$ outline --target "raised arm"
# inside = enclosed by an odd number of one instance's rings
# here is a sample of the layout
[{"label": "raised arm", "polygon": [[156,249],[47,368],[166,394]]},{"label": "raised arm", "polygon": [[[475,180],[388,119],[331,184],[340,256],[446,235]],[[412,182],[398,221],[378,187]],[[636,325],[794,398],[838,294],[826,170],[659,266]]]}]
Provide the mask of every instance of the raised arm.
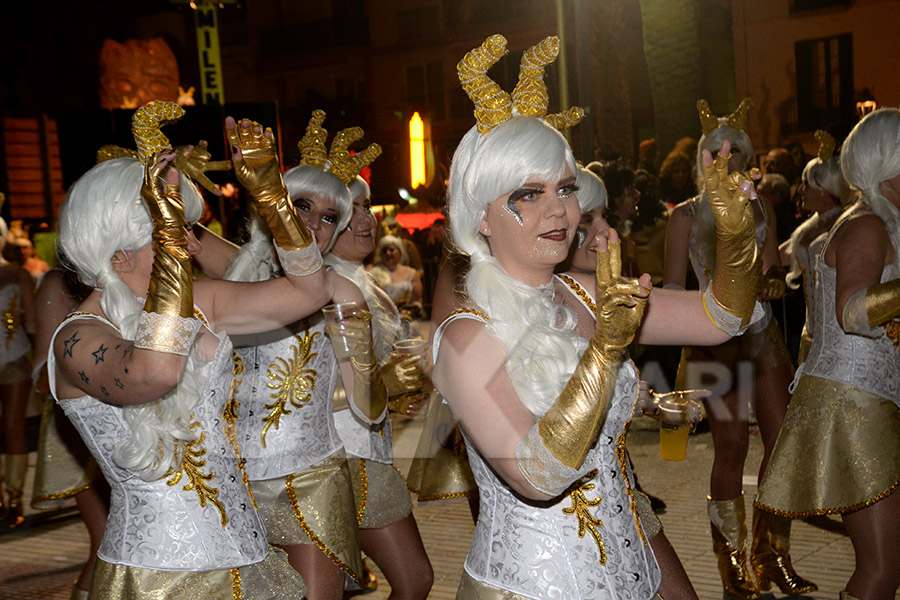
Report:
[{"label": "raised arm", "polygon": [[621,260],[617,235],[611,229],[609,250],[604,242],[598,244],[598,296],[599,316],[595,331],[569,382],[546,414],[537,420],[519,400],[505,369],[506,351],[502,344],[486,332],[484,324],[464,319],[450,324],[444,334],[434,376],[438,388],[451,405],[462,428],[472,439],[482,455],[511,487],[526,497],[542,500],[557,496],[586,473],[585,458],[595,443],[614,389],[616,374],[643,313],[649,277],[641,281],[621,278]]},{"label": "raised arm", "polygon": [[201,251],[194,256],[194,260],[204,275],[214,279],[222,279],[241,248],[211,231],[203,225],[198,223],[193,225],[192,229],[201,245]]},{"label": "raised arm", "polygon": [[269,331],[294,322],[318,310],[333,296],[333,288],[322,267],[322,259],[312,235],[296,213],[282,178],[272,129],[263,130],[259,124],[244,120],[238,125],[230,116],[226,120],[226,133],[233,150],[235,172],[241,184],[246,188],[260,215],[269,227],[285,277],[254,283],[241,283],[207,280],[197,282],[198,295],[204,302],[216,327],[232,334],[247,334]]}]

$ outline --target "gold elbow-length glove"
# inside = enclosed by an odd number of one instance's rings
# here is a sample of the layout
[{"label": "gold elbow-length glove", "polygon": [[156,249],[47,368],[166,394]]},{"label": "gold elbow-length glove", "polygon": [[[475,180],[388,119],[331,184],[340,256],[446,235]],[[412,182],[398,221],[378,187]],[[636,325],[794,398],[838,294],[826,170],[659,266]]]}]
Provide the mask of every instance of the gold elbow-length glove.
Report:
[{"label": "gold elbow-length glove", "polygon": [[755,220],[750,200],[753,184],[745,174],[738,172],[728,173],[728,161],[730,154],[726,156],[717,153],[712,165],[703,164],[705,185],[710,206],[714,216],[717,234],[715,273],[703,297],[707,313],[718,328],[731,335],[738,335],[756,318],[762,315],[762,308],[757,306],[757,295],[761,268],[755,236]]},{"label": "gold elbow-length glove", "polygon": [[258,212],[270,229],[283,270],[289,275],[302,276],[314,273],[322,267],[323,261],[312,234],[296,213],[281,175],[274,137],[270,128],[263,129],[258,123],[243,119],[232,127],[226,126],[226,135],[232,147],[240,150],[242,156],[233,160],[236,176],[253,199]]},{"label": "gold elbow-length glove", "polygon": [[860,289],[849,298],[844,307],[843,314],[843,329],[847,332],[872,337],[878,337],[884,333],[882,326],[900,316],[900,279],[894,279],[889,281]]},{"label": "gold elbow-length glove", "polygon": [[340,324],[326,326],[326,331],[331,335],[339,335],[346,338],[351,345],[352,351],[349,359],[353,374],[353,391],[347,395],[352,410],[359,416],[370,423],[378,423],[386,413],[388,395],[377,364],[373,348],[371,321],[371,313],[361,309],[356,317],[347,319]]},{"label": "gold elbow-length glove", "polygon": [[200,326],[200,321],[194,318],[191,257],[187,249],[187,237],[184,213],[184,207],[179,184],[164,184],[156,174],[158,165],[152,164],[145,167],[145,174],[141,197],[150,215],[154,229],[152,237],[154,256],[147,299],[139,323],[135,339],[135,347],[183,355],[187,355]]},{"label": "gold elbow-length glove", "polygon": [[607,252],[597,252],[597,322],[595,331],[571,378],[555,402],[522,439],[515,450],[519,470],[534,488],[553,496],[558,495],[590,469],[583,464],[588,454],[595,444],[615,388],[615,380],[622,361],[642,319],[647,300],[637,279],[622,278],[620,243],[611,243]]}]

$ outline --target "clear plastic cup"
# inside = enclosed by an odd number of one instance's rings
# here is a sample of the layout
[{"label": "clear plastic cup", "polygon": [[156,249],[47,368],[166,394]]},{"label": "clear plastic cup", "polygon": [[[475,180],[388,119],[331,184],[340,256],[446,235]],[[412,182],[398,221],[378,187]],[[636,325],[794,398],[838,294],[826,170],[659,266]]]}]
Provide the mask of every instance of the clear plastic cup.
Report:
[{"label": "clear plastic cup", "polygon": [[400,355],[407,355],[425,357],[426,353],[426,343],[424,339],[420,338],[406,338],[394,342],[392,348],[394,353]]},{"label": "clear plastic cup", "polygon": [[[322,310],[326,325],[338,328],[338,331],[346,331],[345,323],[350,319],[359,317],[360,311],[358,304],[355,302],[344,302],[325,306]],[[337,358],[346,358],[350,357],[352,353],[352,349],[349,344],[347,336],[337,333],[329,333],[330,338]]]},{"label": "clear plastic cup", "polygon": [[657,396],[660,413],[659,417],[660,427],[660,457],[666,460],[677,461],[685,459],[689,433],[691,428],[689,414],[689,403],[694,395],[692,390],[677,391]]}]

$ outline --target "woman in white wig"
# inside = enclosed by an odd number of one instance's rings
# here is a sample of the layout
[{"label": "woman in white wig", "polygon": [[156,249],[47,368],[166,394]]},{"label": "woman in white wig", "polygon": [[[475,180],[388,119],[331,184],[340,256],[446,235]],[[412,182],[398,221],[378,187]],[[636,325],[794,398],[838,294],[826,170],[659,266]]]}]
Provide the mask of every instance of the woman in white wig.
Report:
[{"label": "woman in white wig", "polygon": [[[580,119],[580,108],[562,115],[546,116],[548,101],[542,70],[558,53],[558,38],[549,38],[524,53],[519,84],[510,96],[484,74],[505,53],[506,39],[494,35],[463,59],[458,67],[463,87],[475,101],[477,126],[466,134],[454,155],[450,183],[449,210],[454,241],[471,259],[464,288],[466,306],[445,320],[434,337],[435,385],[451,406],[467,441],[468,454],[480,491],[480,512],[457,598],[653,598],[660,589],[660,573],[637,516],[623,442],[638,390],[637,375],[625,351],[642,319],[650,283],[647,274],[639,280],[622,278],[617,233],[597,239],[596,320],[565,285],[553,279],[554,267],[565,259],[579,222],[574,159],[565,138],[548,123],[564,125]],[[655,311],[655,318],[672,321],[673,310],[693,333],[692,343],[719,343],[729,336],[718,328],[738,330],[750,322],[756,299],[726,283],[740,272],[749,276],[755,253],[745,209],[750,188],[716,169],[708,155],[710,178],[722,177],[716,197],[723,227],[729,227],[733,259],[704,294],[720,327],[711,322],[697,292]],[[656,327],[659,343],[668,335],[665,327]]]},{"label": "woman in white wig", "polygon": [[295,321],[318,308],[332,294],[311,236],[287,202],[272,138],[225,121],[238,178],[257,200],[257,209],[276,236],[278,252],[287,277],[253,285],[210,280],[192,281],[191,257],[201,249],[189,226],[202,214],[199,193],[170,164],[174,157],[158,125],[178,118],[184,111],[173,103],[158,102],[136,111],[134,124],[141,160],[119,159],[99,163],[76,182],[67,195],[60,216],[60,246],[84,283],[95,289],[57,329],[47,361],[51,391],[90,449],[111,487],[110,513],[93,578],[91,597],[196,599],[198,594],[220,598],[297,598],[305,594],[301,579],[269,545],[244,479],[228,401],[233,385],[230,334],[248,334]]},{"label": "woman in white wig", "polygon": [[[2,414],[2,437],[5,448],[0,460],[0,521],[12,528],[18,527],[24,523],[23,495],[28,459],[28,453],[25,435],[25,419],[31,382],[31,363],[29,353],[36,327],[34,297],[34,282],[30,275],[21,267],[8,261],[0,255],[0,308],[3,312],[4,326],[4,343],[0,345],[0,410]],[[0,217],[0,252],[6,246],[8,231],[6,222]]]},{"label": "woman in white wig", "polygon": [[850,195],[840,169],[840,158],[834,155],[835,139],[823,130],[818,130],[815,135],[820,144],[817,157],[809,161],[802,172],[801,183],[797,191],[801,201],[801,209],[813,214],[794,231],[789,239],[779,247],[782,257],[782,263],[790,268],[786,278],[787,286],[795,290],[802,284],[806,307],[806,318],[801,337],[798,360],[798,366],[804,362],[811,344],[811,332],[815,329],[814,322],[819,314],[815,306],[814,283],[814,272],[816,258],[828,232],[839,216],[843,208],[843,200]]},{"label": "woman in white wig", "polygon": [[[685,346],[676,382],[676,389],[719,386],[720,375],[704,371],[711,365],[727,368],[729,386],[704,401],[715,450],[710,479],[710,492],[707,499],[713,544],[724,589],[739,600],[754,600],[775,583],[784,594],[797,595],[816,590],[815,584],[797,575],[791,564],[788,545],[790,521],[754,510],[750,561],[757,581],[750,577],[747,564],[747,524],[742,482],[745,462],[749,447],[749,397],[753,400],[764,451],[758,473],[764,473],[790,398],[788,389],[793,373],[793,365],[768,302],[784,294],[784,273],[778,253],[773,207],[760,196],[752,204],[763,275],[756,293],[763,302],[767,315],[745,335],[715,348]],[[667,228],[664,287],[684,289],[689,261],[702,289],[722,259],[717,250],[717,237],[707,192],[702,181],[697,184],[702,193],[674,208]],[[750,104],[746,98],[731,116],[717,118],[704,100],[698,101],[703,135],[699,142],[697,164],[701,172],[701,153],[719,148],[725,142],[730,142],[731,152],[728,169],[734,171],[746,170],[753,154],[753,147],[744,129]],[[748,378],[741,365],[753,365],[753,376]]]},{"label": "woman in white wig", "polygon": [[[360,547],[379,567],[391,587],[391,598],[426,599],[433,581],[433,572],[420,537],[405,482],[393,464],[392,432],[389,418],[375,424],[366,423],[344,404],[344,408],[335,413],[336,426],[347,452],[358,508]],[[358,176],[349,184],[352,201],[352,215],[347,226],[339,231],[331,251],[326,255],[325,262],[339,273],[353,280],[362,293],[371,312],[374,355],[389,397],[394,399],[421,392],[424,384],[423,364],[420,357],[396,355],[392,350],[393,343],[408,336],[408,325],[391,299],[367,273],[361,261],[373,252],[376,221],[371,212],[370,189],[365,180]]]},{"label": "woman in white wig", "polygon": [[855,570],[840,597],[867,600],[887,600],[895,596],[900,580],[895,558],[900,555],[900,494],[895,493],[900,480],[900,356],[897,351],[900,305],[900,114],[896,107],[876,110],[859,122],[842,145],[841,169],[847,182],[863,196],[844,213],[828,233],[815,266],[815,305],[817,311],[810,350],[803,367],[768,469],[761,482],[758,506],[779,515],[796,518],[827,513],[840,513],[855,550]]}]

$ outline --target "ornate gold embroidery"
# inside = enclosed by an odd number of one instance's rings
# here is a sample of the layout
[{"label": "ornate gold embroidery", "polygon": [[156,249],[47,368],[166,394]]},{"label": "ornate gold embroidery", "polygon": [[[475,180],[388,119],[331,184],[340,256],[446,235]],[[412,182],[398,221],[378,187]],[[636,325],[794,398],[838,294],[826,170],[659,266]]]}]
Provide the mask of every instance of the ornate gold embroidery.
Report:
[{"label": "ornate gold embroidery", "polygon": [[332,552],[307,524],[297,501],[296,493],[293,488],[293,481],[296,474],[290,474],[285,480],[286,491],[295,515],[301,528],[315,545],[330,559],[341,569],[358,583],[362,583],[362,579],[346,564],[333,552]]},{"label": "ornate gold embroidery", "polygon": [[467,314],[472,314],[479,317],[487,322],[490,319],[487,315],[477,310],[473,309],[464,308],[460,308],[453,311],[448,316],[448,318],[454,315],[466,313]]},{"label": "ornate gold embroidery", "polygon": [[20,318],[20,314],[18,308],[18,296],[12,295],[8,308],[4,313],[4,319],[6,343],[6,347],[8,348],[13,340]]},{"label": "ornate gold embroidery", "polygon": [[317,375],[317,371],[306,367],[310,360],[319,354],[310,352],[313,341],[321,332],[316,332],[311,335],[306,331],[302,338],[298,335],[293,336],[297,341],[296,345],[291,346],[292,357],[286,360],[281,357],[276,357],[276,362],[270,364],[267,372],[269,379],[275,382],[267,384],[269,388],[276,391],[269,396],[276,401],[263,407],[271,412],[262,420],[265,424],[261,434],[262,446],[266,447],[266,436],[268,429],[273,426],[278,429],[281,416],[293,412],[287,407],[288,402],[296,408],[300,408],[311,398],[311,391],[315,389]]},{"label": "ornate gold embroidery", "polygon": [[[218,498],[219,490],[205,483],[215,478],[213,473],[204,473],[200,470],[206,465],[206,461],[201,459],[207,451],[203,444],[205,440],[205,433],[201,430],[198,437],[189,442],[176,444],[181,452],[181,466],[179,470],[174,472],[170,471],[170,478],[166,483],[170,486],[176,486],[181,480],[185,473],[189,481],[181,490],[188,491],[194,490],[197,494],[201,507],[205,507],[208,502],[212,503],[220,513],[222,527],[226,526],[228,522],[227,513],[224,506]],[[193,421],[190,426],[192,431],[200,427],[200,421]]]},{"label": "ornate gold embroidery", "polygon": [[630,484],[627,467],[628,463],[628,456],[625,444],[625,440],[628,428],[627,422],[623,431],[618,437],[616,441],[615,452],[625,484],[625,491],[630,500],[630,509],[634,518],[637,531],[643,544],[647,547],[648,541],[645,536],[638,514],[634,494]]},{"label": "ornate gold embroidery", "polygon": [[[583,538],[586,531],[590,533],[597,545],[600,553],[599,564],[606,566],[607,556],[604,543],[597,527],[603,527],[603,522],[592,515],[588,508],[600,505],[602,498],[598,497],[592,500],[587,499],[584,492],[593,490],[596,486],[592,483],[586,483],[571,492],[570,496],[572,507],[562,509],[563,514],[570,515],[574,514],[578,521],[578,537]],[[596,470],[587,476],[592,477],[596,475]]]},{"label": "ornate gold embroidery", "polygon": [[244,373],[244,363],[242,358],[237,352],[233,352],[233,377],[231,385],[231,389],[229,399],[224,408],[223,413],[223,419],[231,426],[238,418],[237,409],[241,404],[236,402],[236,397],[243,382],[243,379],[238,377]]},{"label": "ornate gold embroidery", "polygon": [[594,315],[596,315],[596,304],[587,292],[579,282],[570,276],[563,274],[559,274],[558,276],[572,291],[589,310]]},{"label": "ornate gold embroidery", "polygon": [[900,349],[900,324],[896,321],[891,321],[884,324],[883,327],[885,331],[887,338],[892,341],[894,347]]},{"label": "ornate gold embroidery", "polygon": [[242,583],[239,568],[232,568],[231,571],[232,578],[233,596],[234,600],[242,600]]}]

